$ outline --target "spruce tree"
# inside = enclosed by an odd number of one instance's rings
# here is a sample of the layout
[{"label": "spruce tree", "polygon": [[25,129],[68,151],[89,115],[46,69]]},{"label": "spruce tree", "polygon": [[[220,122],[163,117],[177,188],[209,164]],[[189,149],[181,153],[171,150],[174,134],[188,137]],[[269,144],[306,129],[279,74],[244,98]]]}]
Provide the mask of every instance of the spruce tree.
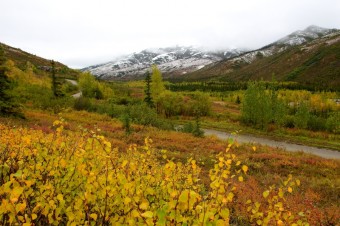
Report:
[{"label": "spruce tree", "polygon": [[5,66],[6,59],[4,55],[4,51],[1,45],[0,46],[0,115],[18,115],[19,111],[19,107],[15,100],[13,96],[10,92],[13,87],[13,83],[7,75],[8,68]]},{"label": "spruce tree", "polygon": [[53,59],[51,62],[51,66],[52,82],[52,89],[54,97],[62,97],[63,95],[62,91],[61,90],[61,84],[59,80],[58,82],[56,75],[55,62]]},{"label": "spruce tree", "polygon": [[144,100],[148,105],[150,107],[154,106],[153,105],[153,103],[151,95],[151,76],[149,71],[148,70],[145,74],[146,78],[145,76],[145,82],[146,86],[144,92],[145,92],[145,96]]}]

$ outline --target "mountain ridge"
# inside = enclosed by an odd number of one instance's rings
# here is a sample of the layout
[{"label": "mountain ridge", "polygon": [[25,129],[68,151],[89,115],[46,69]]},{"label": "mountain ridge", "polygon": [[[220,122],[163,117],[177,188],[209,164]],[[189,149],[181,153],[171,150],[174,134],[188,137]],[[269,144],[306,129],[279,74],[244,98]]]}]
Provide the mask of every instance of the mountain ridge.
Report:
[{"label": "mountain ridge", "polygon": [[337,31],[336,29],[329,29],[312,25],[302,30],[298,30],[289,34],[274,42],[255,50],[236,49],[209,51],[190,46],[181,46],[161,48],[146,49],[136,53],[129,54],[106,63],[90,66],[82,69],[82,71],[88,71],[101,79],[133,79],[141,77],[153,64],[157,65],[163,73],[165,77],[172,78],[177,78],[186,77],[185,75],[208,68],[225,61],[231,60],[237,64],[249,64],[258,57],[267,57],[284,51],[289,48],[306,43]]},{"label": "mountain ridge", "polygon": [[320,87],[324,88],[331,87],[338,90],[340,86],[340,30],[331,29],[310,40],[308,36],[301,45],[299,39],[296,39],[297,35],[301,35],[301,31],[290,36],[295,40],[299,40],[295,43],[289,42],[289,46],[282,44],[282,40],[287,41],[285,37],[271,44],[256,50],[244,53],[236,57],[209,65],[202,69],[183,76],[181,80],[205,80],[210,79],[226,81],[239,81],[258,80],[262,79],[267,80],[271,80],[273,76],[279,81],[288,81],[296,82],[314,87]]},{"label": "mountain ridge", "polygon": [[157,64],[161,71],[166,74],[181,75],[201,68],[211,63],[235,56],[245,51],[242,49],[235,49],[215,51],[202,50],[199,48],[191,46],[178,46],[174,47],[170,47],[154,49],[146,49],[139,52],[130,54],[109,62],[95,65],[84,68],[82,71],[88,71],[100,78],[103,79],[131,77],[133,78],[142,76],[150,68],[152,64]]}]

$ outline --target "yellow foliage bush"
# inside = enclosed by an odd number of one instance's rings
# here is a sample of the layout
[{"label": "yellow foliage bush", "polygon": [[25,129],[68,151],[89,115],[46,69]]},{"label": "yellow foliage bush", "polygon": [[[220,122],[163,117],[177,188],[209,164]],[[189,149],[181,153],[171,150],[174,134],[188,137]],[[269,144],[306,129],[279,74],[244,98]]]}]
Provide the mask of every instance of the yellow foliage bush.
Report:
[{"label": "yellow foliage bush", "polygon": [[[7,225],[15,224],[24,225],[178,225],[229,225],[236,187],[236,181],[243,181],[249,168],[237,160],[234,154],[229,153],[230,144],[224,153],[217,154],[215,166],[209,171],[210,186],[206,187],[201,183],[200,178],[201,169],[193,159],[189,159],[186,163],[176,162],[168,159],[165,150],[158,151],[151,148],[151,139],[145,139],[145,146],[131,145],[127,151],[119,151],[115,148],[103,137],[92,131],[81,130],[77,132],[64,131],[64,120],[57,120],[53,125],[56,132],[48,134],[32,129],[10,127],[0,124],[0,224]],[[277,219],[285,223],[285,218]]]}]

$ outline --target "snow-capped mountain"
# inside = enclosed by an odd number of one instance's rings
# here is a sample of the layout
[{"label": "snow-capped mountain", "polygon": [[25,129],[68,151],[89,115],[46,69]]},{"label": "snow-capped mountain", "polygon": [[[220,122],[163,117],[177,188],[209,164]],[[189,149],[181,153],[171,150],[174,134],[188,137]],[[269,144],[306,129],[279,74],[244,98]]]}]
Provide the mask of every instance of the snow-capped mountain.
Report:
[{"label": "snow-capped mountain", "polygon": [[[182,76],[182,80],[192,80],[196,81],[202,79],[210,79],[208,78],[221,79],[227,81],[238,81],[257,80],[263,78],[266,80],[272,79],[273,74],[278,80],[285,81],[294,81],[312,83],[323,83],[319,81],[325,81],[330,87],[336,87],[339,82],[339,70],[340,66],[339,61],[336,57],[340,38],[340,30],[336,29],[328,29],[311,26],[302,31],[297,31],[270,44],[259,49],[243,53],[235,57],[208,65],[201,69]],[[333,81],[332,85],[329,84],[328,81]]]},{"label": "snow-capped mountain", "polygon": [[193,47],[176,47],[153,49],[147,49],[140,52],[120,57],[110,62],[92,66],[82,69],[84,71],[88,71],[102,79],[127,78],[135,78],[142,75],[154,64],[158,65],[159,69],[167,76],[179,76],[196,71],[205,70],[210,68],[222,61],[232,67],[236,67],[241,64],[249,64],[260,57],[267,57],[281,52],[291,47],[303,44],[319,38],[328,36],[339,30],[323,28],[312,25],[303,30],[296,31],[272,43],[257,50],[248,51],[244,49],[235,49],[224,51],[208,51]]},{"label": "snow-capped mountain", "polygon": [[326,36],[338,31],[337,29],[329,29],[316,26],[312,25],[303,30],[299,30],[292,33],[280,39],[275,42],[256,50],[241,54],[237,57],[231,59],[231,62],[240,63],[249,63],[253,62],[256,58],[261,57],[267,57],[272,55],[283,51],[290,47],[300,45],[318,38]]},{"label": "snow-capped mountain", "polygon": [[176,47],[153,49],[147,49],[140,52],[121,57],[107,63],[88,67],[83,69],[83,71],[88,71],[102,79],[106,79],[128,77],[137,77],[144,74],[148,70],[150,69],[151,65],[156,64],[162,72],[166,74],[179,75],[188,73],[202,68],[206,65],[225,59],[237,56],[246,50],[234,49],[226,51],[207,51],[192,47],[182,47],[176,46]]},{"label": "snow-capped mountain", "polygon": [[303,30],[298,30],[287,36],[286,36],[275,42],[277,44],[281,44],[290,46],[299,45],[308,41],[310,41],[314,39],[319,38],[326,35],[331,33],[334,32],[334,29],[330,29],[318,27],[319,26],[312,25]]}]

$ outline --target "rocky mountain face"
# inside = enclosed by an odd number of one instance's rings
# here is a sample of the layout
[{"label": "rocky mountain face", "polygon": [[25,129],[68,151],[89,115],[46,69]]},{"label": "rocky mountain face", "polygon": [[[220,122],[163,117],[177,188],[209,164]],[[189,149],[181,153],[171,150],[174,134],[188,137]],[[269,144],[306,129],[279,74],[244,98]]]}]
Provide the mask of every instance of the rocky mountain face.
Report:
[{"label": "rocky mountain face", "polygon": [[146,71],[150,69],[151,65],[156,64],[162,72],[164,74],[168,76],[179,76],[202,68],[206,65],[226,59],[237,56],[245,51],[244,50],[236,49],[225,51],[206,51],[193,47],[180,47],[176,47],[153,49],[147,49],[140,52],[121,57],[107,63],[91,66],[83,69],[83,71],[88,71],[101,79],[128,78],[135,78],[143,75]]},{"label": "rocky mountain face", "polygon": [[[244,49],[236,49],[225,51],[206,51],[193,47],[177,47],[153,49],[149,49],[118,58],[110,62],[92,66],[82,69],[84,71],[88,71],[100,78],[108,80],[117,78],[122,79],[128,79],[137,78],[141,76],[150,68],[152,64],[156,64],[166,77],[181,78],[185,78],[187,74],[203,71],[208,71],[215,65],[220,65],[222,61],[229,65],[226,70],[217,71],[217,75],[222,72],[227,73],[231,70],[245,64],[249,64],[257,59],[274,55],[289,49],[290,47],[300,45],[331,34],[337,31],[336,29],[328,29],[315,26],[310,26],[303,30],[296,31],[272,43],[257,50],[247,51]],[[207,77],[210,77],[209,72]]]}]

